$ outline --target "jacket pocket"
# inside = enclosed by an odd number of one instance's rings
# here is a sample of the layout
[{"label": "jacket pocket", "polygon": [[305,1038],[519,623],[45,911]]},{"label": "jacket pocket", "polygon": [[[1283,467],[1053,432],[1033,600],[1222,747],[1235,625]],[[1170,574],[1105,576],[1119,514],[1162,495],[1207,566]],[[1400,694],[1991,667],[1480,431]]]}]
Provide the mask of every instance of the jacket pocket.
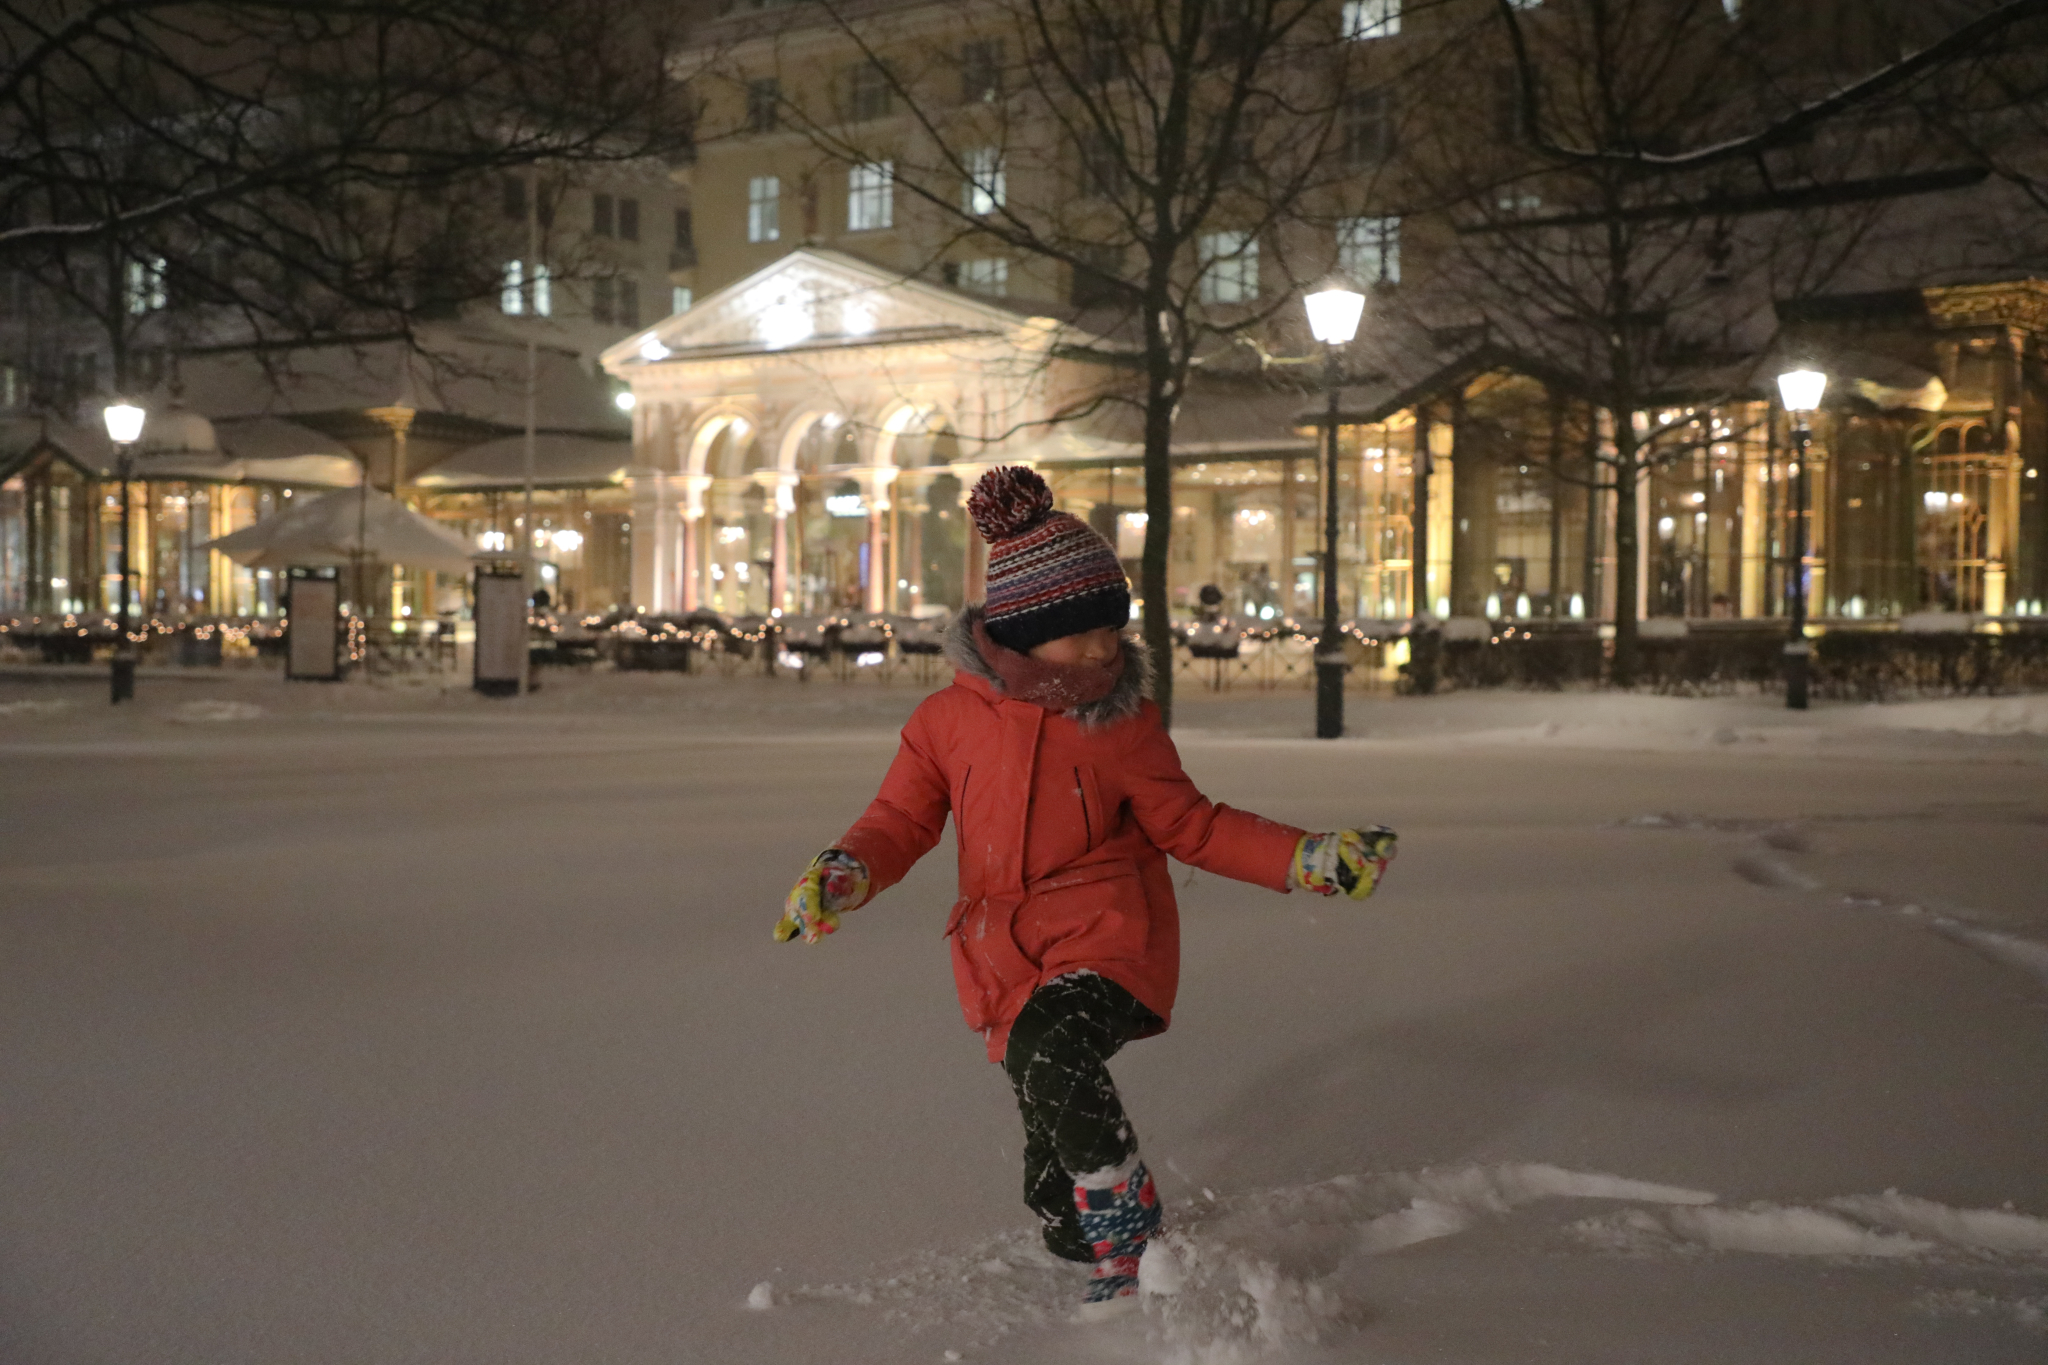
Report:
[{"label": "jacket pocket", "polygon": [[1095,769],[1088,765],[1079,765],[1074,768],[1076,796],[1081,808],[1086,850],[1092,851],[1105,843],[1114,831],[1115,820],[1114,813],[1107,808]]},{"label": "jacket pocket", "polygon": [[1146,959],[1150,944],[1150,910],[1136,863],[1121,859],[1069,869],[1031,884],[1014,920],[1014,937],[1021,952],[1044,972],[1084,967],[1094,962],[1138,961]]},{"label": "jacket pocket", "polygon": [[969,1027],[980,1031],[1011,1018],[1038,980],[1037,964],[1021,951],[1013,935],[1013,923],[1019,907],[1014,898],[962,897],[955,905],[946,926],[958,995]]}]

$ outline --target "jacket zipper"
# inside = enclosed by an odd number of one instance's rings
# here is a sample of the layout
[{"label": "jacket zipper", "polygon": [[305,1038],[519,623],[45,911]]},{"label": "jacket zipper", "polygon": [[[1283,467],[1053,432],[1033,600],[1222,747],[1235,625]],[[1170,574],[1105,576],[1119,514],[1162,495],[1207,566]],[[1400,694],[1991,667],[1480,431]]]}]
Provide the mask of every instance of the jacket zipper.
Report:
[{"label": "jacket zipper", "polygon": [[1086,840],[1085,847],[1093,849],[1092,824],[1088,809],[1085,790],[1078,767],[1073,768],[1076,784],[1076,792],[1084,819],[1084,836]]}]

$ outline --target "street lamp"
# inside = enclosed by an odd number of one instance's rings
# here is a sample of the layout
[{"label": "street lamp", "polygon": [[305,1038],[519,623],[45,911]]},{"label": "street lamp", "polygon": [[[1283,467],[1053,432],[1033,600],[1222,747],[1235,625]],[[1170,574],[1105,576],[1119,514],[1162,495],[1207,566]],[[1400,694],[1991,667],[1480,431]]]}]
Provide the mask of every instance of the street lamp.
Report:
[{"label": "street lamp", "polygon": [[1807,710],[1810,648],[1805,636],[1807,608],[1807,537],[1809,417],[1819,407],[1827,384],[1827,375],[1807,368],[1780,373],[1778,380],[1783,406],[1793,422],[1792,516],[1790,553],[1791,595],[1787,641],[1783,650],[1787,707]]},{"label": "street lamp", "polygon": [[117,639],[111,665],[111,701],[116,704],[133,698],[136,657],[130,634],[130,536],[131,532],[130,485],[132,474],[132,448],[141,435],[146,415],[143,408],[118,399],[106,407],[103,415],[107,431],[116,451],[116,472],[121,484],[121,534],[119,568],[120,584]]},{"label": "street lamp", "polygon": [[1343,734],[1343,683],[1346,667],[1338,619],[1339,521],[1338,486],[1338,437],[1340,382],[1340,349],[1355,338],[1366,297],[1337,279],[1303,298],[1313,336],[1326,347],[1325,385],[1328,393],[1326,460],[1323,481],[1325,503],[1322,627],[1314,655],[1317,679],[1316,737],[1335,738]]}]

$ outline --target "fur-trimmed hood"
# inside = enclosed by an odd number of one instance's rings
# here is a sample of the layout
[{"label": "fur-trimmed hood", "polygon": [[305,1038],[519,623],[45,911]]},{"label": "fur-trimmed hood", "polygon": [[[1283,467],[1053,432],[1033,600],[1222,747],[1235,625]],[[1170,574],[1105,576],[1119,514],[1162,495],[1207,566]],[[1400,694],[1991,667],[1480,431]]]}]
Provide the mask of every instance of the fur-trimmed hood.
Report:
[{"label": "fur-trimmed hood", "polygon": [[[1120,637],[1123,657],[1122,672],[1109,696],[1071,708],[1066,713],[1085,728],[1105,727],[1135,715],[1151,690],[1152,672],[1150,656],[1141,643],[1126,635]],[[954,616],[943,637],[943,654],[957,669],[983,679],[998,693],[1005,691],[1004,682],[983,655],[975,639],[974,625],[984,617],[982,607],[971,605]]]}]

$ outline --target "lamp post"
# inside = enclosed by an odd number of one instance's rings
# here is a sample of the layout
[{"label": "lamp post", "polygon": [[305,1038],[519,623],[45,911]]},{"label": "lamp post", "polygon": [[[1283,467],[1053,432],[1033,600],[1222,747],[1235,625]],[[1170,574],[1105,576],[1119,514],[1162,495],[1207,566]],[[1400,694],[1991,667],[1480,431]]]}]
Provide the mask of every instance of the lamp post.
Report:
[{"label": "lamp post", "polygon": [[1820,405],[1828,377],[1819,371],[1801,368],[1778,375],[1782,403],[1792,421],[1793,450],[1791,526],[1789,565],[1791,590],[1787,641],[1783,650],[1787,708],[1804,710],[1808,707],[1810,648],[1805,636],[1807,609],[1807,540],[1809,417]]},{"label": "lamp post", "polygon": [[121,527],[119,574],[118,634],[111,664],[111,702],[116,704],[133,698],[136,657],[130,634],[130,562],[132,449],[141,434],[146,414],[142,408],[118,399],[105,408],[103,415],[107,431],[116,451],[116,472],[121,485],[120,501]]},{"label": "lamp post", "polygon": [[1338,618],[1339,523],[1338,482],[1339,459],[1338,442],[1340,384],[1340,348],[1350,343],[1356,334],[1366,297],[1340,280],[1333,280],[1303,299],[1314,338],[1326,346],[1325,384],[1328,398],[1324,492],[1324,540],[1322,586],[1323,623],[1314,654],[1317,679],[1316,737],[1335,738],[1343,734],[1343,683],[1346,667]]}]

